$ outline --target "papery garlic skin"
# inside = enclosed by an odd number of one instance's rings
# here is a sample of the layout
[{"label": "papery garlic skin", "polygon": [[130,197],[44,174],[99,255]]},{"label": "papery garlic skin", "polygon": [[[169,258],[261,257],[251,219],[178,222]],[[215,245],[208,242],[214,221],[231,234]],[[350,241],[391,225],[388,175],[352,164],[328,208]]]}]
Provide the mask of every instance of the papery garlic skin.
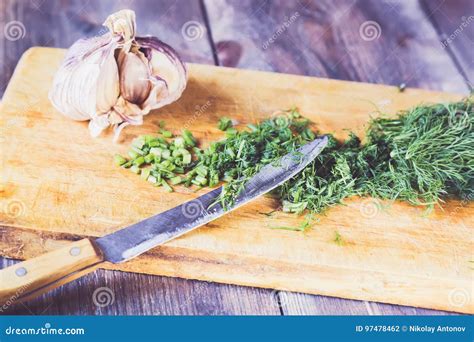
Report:
[{"label": "papery garlic skin", "polygon": [[186,67],[175,50],[155,37],[135,37],[136,25],[134,11],[122,10],[108,17],[104,24],[111,31],[101,36],[80,40],[72,45],[54,78],[49,97],[55,108],[64,115],[75,120],[90,120],[89,129],[92,136],[98,136],[106,127],[113,125],[116,130],[116,138],[125,125],[139,125],[143,123],[143,116],[156,109],[176,101],[185,89],[187,81]]},{"label": "papery garlic skin", "polygon": [[117,100],[120,94],[120,89],[118,65],[115,61],[114,53],[108,53],[103,65],[100,70],[96,84],[96,114],[98,115],[106,113],[113,107]]},{"label": "papery garlic skin", "polygon": [[88,120],[97,114],[96,108],[97,84],[101,69],[107,61],[107,56],[112,55],[117,44],[113,42],[111,34],[106,35],[86,40],[82,39],[76,42],[68,51],[64,61],[54,78],[52,87],[49,93],[49,97],[54,106],[62,113],[75,120]]},{"label": "papery garlic skin", "polygon": [[160,103],[160,106],[164,106],[176,101],[181,95],[187,82],[187,74],[186,67],[172,48],[155,37],[137,37],[137,41],[148,56],[147,57],[150,62],[154,79],[155,88],[163,87],[162,91],[155,89],[155,94],[147,99],[144,105],[144,110],[150,110],[158,107],[152,102],[156,101]]}]

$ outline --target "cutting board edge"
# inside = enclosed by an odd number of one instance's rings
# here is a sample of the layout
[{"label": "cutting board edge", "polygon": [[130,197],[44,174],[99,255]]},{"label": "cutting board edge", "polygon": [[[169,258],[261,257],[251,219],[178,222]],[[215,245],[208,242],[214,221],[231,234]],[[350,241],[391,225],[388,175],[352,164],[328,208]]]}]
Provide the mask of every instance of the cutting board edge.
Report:
[{"label": "cutting board edge", "polygon": [[[328,83],[344,85],[352,85],[358,87],[364,86],[378,88],[382,87],[384,88],[398,91],[398,86],[386,84],[352,81],[334,79],[322,77],[283,73],[250,69],[243,69],[205,64],[192,63],[186,62],[186,65],[194,66],[199,68],[203,67],[207,68],[224,70],[227,72],[234,72],[238,71],[239,73],[264,75],[272,77],[275,77],[283,75],[286,77],[310,80],[317,80],[323,83]],[[67,49],[38,46],[34,46],[29,48],[23,53],[16,66],[11,79],[14,79],[15,74],[20,65],[26,63],[27,59],[38,51],[67,51]],[[468,96],[469,92],[463,93],[446,92],[433,89],[407,87],[405,91],[415,90],[436,95]],[[5,91],[3,99],[8,99],[10,84],[10,82]]]},{"label": "cutting board edge", "polygon": [[[384,286],[388,286],[378,296],[374,296],[374,290],[361,291],[363,286],[359,289],[348,288],[335,291],[331,289],[305,285],[306,289],[302,290],[301,284],[293,284],[295,278],[287,275],[284,271],[273,282],[263,279],[260,275],[268,268],[272,268],[277,262],[281,267],[281,262],[269,259],[262,263],[251,262],[257,257],[229,255],[222,253],[218,253],[223,260],[231,260],[235,262],[236,258],[241,261],[231,266],[234,270],[240,266],[239,277],[228,278],[228,273],[223,270],[227,266],[225,263],[219,264],[212,260],[199,259],[200,263],[196,262],[195,258],[206,251],[164,245],[126,263],[115,264],[105,263],[101,268],[110,270],[195,280],[262,288],[283,291],[304,293],[359,300],[375,301],[389,304],[402,305],[469,314],[474,314],[474,304],[459,307],[440,302],[436,300],[432,301],[436,296],[430,296],[424,299],[425,305],[421,304],[418,297],[416,301],[411,301],[396,295],[387,296],[386,293],[396,293],[400,287],[407,286],[424,278],[413,275],[408,277],[405,284],[399,280],[397,274],[391,274],[381,271],[371,273],[371,277],[381,276],[384,280]],[[79,235],[47,233],[43,234],[33,230],[25,229],[29,232],[17,228],[18,231],[9,233],[22,237],[15,242],[20,243],[22,247],[12,251],[0,250],[0,255],[10,258],[20,260],[28,259],[61,247],[70,242],[84,237]],[[334,269],[329,265],[302,265],[301,268],[306,270],[309,274],[313,273],[322,275]],[[36,239],[30,235],[38,235],[42,243],[38,245],[24,248],[30,241]],[[460,282],[453,281],[456,285],[455,289],[462,289],[471,284],[467,279]],[[433,289],[428,285],[414,290],[422,293]],[[439,290],[438,296],[446,295],[443,290],[448,291],[451,287]],[[439,280],[439,284],[451,282],[448,278]],[[387,275],[393,280],[394,284],[386,283]],[[358,276],[357,271],[352,271],[352,276]],[[8,241],[0,240],[0,246]],[[372,281],[360,282],[369,285]],[[240,271],[246,276],[241,278]],[[343,282],[343,278],[335,282]],[[9,229],[16,229],[9,227],[1,227]],[[216,277],[216,273],[221,275]],[[305,278],[303,283],[307,283]]]},{"label": "cutting board edge", "polygon": [[12,80],[14,80],[17,78],[15,76],[19,73],[23,64],[25,64],[32,54],[39,50],[43,50],[47,49],[49,50],[53,50],[56,48],[52,48],[35,46],[36,47],[31,47],[26,50],[21,56],[15,67],[11,77],[4,92],[2,99],[1,97],[2,104],[0,104],[0,116],[4,109],[3,103],[4,104],[9,102],[13,86]]},{"label": "cutting board edge", "polygon": [[[96,236],[70,233],[65,231],[51,231],[19,226],[10,226],[0,223],[0,233],[6,229],[23,233],[30,233],[40,235],[42,239],[50,239],[57,241],[61,244],[61,241],[74,241],[87,238],[93,240],[98,238],[101,236]],[[161,245],[154,247],[145,253],[146,255],[151,256],[155,255],[156,250],[162,247],[172,250],[184,250],[201,253],[208,252],[206,249],[198,248],[192,246],[174,245],[170,245],[168,242]],[[278,260],[276,257],[268,257],[245,255],[239,254],[246,258],[253,258],[273,262],[277,260],[283,264],[290,265],[291,262]],[[342,269],[347,269],[347,267],[328,263],[320,263],[318,266]],[[398,275],[402,276],[405,274],[399,273],[391,273],[388,271],[378,270],[371,270],[376,273]],[[237,252],[234,253],[230,252],[225,253],[220,251],[215,253],[220,255],[239,256]],[[432,279],[447,280],[452,280],[451,276],[444,278],[439,276]],[[299,266],[309,267],[314,266],[308,263],[300,262]],[[359,268],[353,270],[364,272],[371,271],[370,269]],[[2,256],[15,258],[8,253]],[[462,282],[467,280],[462,278],[455,279]],[[44,252],[50,251],[53,249],[45,249]],[[0,249],[0,257],[4,251]],[[417,277],[413,274],[409,275],[413,277]],[[199,228],[194,232],[198,233]],[[424,279],[421,276],[420,279]]]}]

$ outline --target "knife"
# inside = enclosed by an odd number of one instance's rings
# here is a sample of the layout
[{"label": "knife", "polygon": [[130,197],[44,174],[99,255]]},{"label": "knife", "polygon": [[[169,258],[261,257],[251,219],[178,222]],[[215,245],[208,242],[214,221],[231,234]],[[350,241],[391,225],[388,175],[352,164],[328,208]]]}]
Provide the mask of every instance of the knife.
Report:
[{"label": "knife", "polygon": [[238,195],[230,208],[224,209],[218,200],[222,187],[216,189],[188,202],[100,238],[94,239],[87,238],[71,243],[64,247],[0,270],[0,303],[5,303],[28,299],[55,288],[93,271],[103,262],[120,263],[133,258],[157,246],[186,233],[211,221],[229,212],[270,191],[296,175],[318,156],[327,143],[328,138],[324,136],[301,147],[295,152],[287,154],[280,159],[277,164],[273,163],[267,164],[246,183],[243,189]]}]

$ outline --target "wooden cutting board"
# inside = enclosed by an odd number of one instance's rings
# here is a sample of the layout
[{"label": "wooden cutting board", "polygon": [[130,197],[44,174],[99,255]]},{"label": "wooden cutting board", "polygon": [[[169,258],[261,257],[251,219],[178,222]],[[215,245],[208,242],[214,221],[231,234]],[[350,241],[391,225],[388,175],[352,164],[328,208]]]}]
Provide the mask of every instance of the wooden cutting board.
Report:
[{"label": "wooden cutting board", "polygon": [[[112,144],[110,133],[95,139],[90,138],[86,123],[71,121],[54,110],[47,98],[47,92],[56,69],[63,57],[64,50],[34,47],[24,54],[4,95],[0,118],[0,135],[2,150],[0,221],[4,226],[1,231],[0,251],[2,255],[15,258],[29,258],[82,237],[98,237],[203,194],[180,186],[172,195],[150,185],[135,175],[114,165],[112,158],[116,152],[124,153],[135,135],[156,132],[160,120],[165,120],[168,129],[178,133],[183,127],[192,130],[202,145],[224,136],[216,127],[218,118],[225,115],[237,120],[241,126],[267,118],[276,110],[298,106],[302,114],[315,122],[320,131],[345,135],[348,128],[362,134],[364,125],[377,108],[390,114],[422,102],[454,100],[463,96],[408,88],[403,94],[395,87],[189,64],[188,87],[179,101],[147,116],[143,127],[126,127],[119,144]],[[310,293],[470,313],[474,313],[473,294],[473,250],[474,231],[472,203],[449,202],[427,217],[422,209],[399,203],[384,203],[376,200],[355,198],[330,210],[306,233],[271,229],[277,226],[298,226],[305,218],[281,213],[265,216],[279,205],[271,198],[262,198],[203,227],[124,264],[104,266],[113,269]],[[343,242],[334,242],[338,233]]]}]

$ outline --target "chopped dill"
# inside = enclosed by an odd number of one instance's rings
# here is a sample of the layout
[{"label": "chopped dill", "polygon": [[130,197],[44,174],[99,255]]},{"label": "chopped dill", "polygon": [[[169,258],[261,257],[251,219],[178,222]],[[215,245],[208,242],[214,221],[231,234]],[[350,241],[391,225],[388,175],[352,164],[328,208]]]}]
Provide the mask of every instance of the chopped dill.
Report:
[{"label": "chopped dill", "polygon": [[312,223],[313,223],[315,219],[314,219],[312,214],[308,214],[299,226],[295,227],[285,226],[269,227],[272,229],[276,229],[294,231],[303,231],[301,232],[307,231],[310,227],[311,229]]},{"label": "chopped dill", "polygon": [[[365,144],[352,132],[345,141],[339,141],[329,134],[330,141],[317,159],[296,176],[275,190],[276,195],[282,201],[283,211],[298,213],[306,211],[319,213],[351,196],[369,196],[382,199],[406,201],[414,205],[421,205],[430,209],[448,197],[473,199],[474,193],[474,112],[472,100],[468,98],[460,102],[417,106],[407,111],[400,112],[396,118],[389,119],[382,117],[371,120],[367,129]],[[200,156],[199,163],[208,167],[218,179],[226,181],[221,201],[224,205],[230,205],[249,179],[264,165],[276,161],[285,154],[292,152],[315,137],[317,133],[310,130],[308,121],[300,116],[295,108],[283,115],[252,125],[250,131],[241,131],[227,139],[214,144]]]},{"label": "chopped dill", "polygon": [[335,236],[333,240],[334,242],[335,243],[340,246],[344,245],[344,241],[342,237],[338,231],[335,231]]},{"label": "chopped dill", "polygon": [[[388,200],[401,200],[430,209],[451,197],[471,201],[474,197],[474,113],[472,97],[457,102],[428,105],[419,105],[406,111],[402,111],[394,118],[378,117],[369,122],[364,142],[352,132],[345,141],[340,141],[329,135],[329,143],[319,156],[300,173],[276,189],[272,194],[281,201],[283,211],[294,213],[320,213],[351,196],[364,196]],[[277,163],[282,156],[292,152],[315,138],[318,133],[311,129],[310,122],[302,117],[295,108],[262,122],[248,125],[248,129],[239,131],[232,127],[232,120],[222,117],[218,127],[226,131],[226,139],[213,143],[205,150],[195,147],[196,142],[190,132],[185,132],[171,143],[159,137],[154,138],[145,136],[137,138],[129,153],[131,160],[116,155],[115,162],[123,167],[130,167],[138,174],[145,165],[152,164],[151,175],[147,179],[156,185],[163,185],[163,178],[174,184],[195,185],[199,187],[214,187],[221,182],[225,183],[219,201],[225,209],[230,206],[248,181],[266,164]],[[276,229],[305,230],[311,223],[298,227],[276,227]],[[172,136],[159,124],[164,137]]]},{"label": "chopped dill", "polygon": [[227,130],[233,126],[232,121],[232,120],[226,117],[221,117],[218,123],[218,129],[222,131],[226,131]]}]

